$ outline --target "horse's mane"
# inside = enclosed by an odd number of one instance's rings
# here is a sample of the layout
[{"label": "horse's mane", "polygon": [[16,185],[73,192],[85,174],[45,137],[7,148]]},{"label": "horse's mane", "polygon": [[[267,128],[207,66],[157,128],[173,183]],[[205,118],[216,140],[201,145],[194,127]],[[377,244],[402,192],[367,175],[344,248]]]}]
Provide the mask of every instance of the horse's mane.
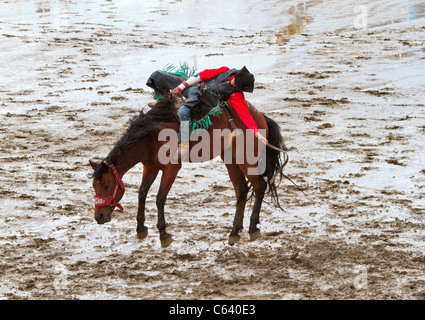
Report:
[{"label": "horse's mane", "polygon": [[130,119],[130,124],[125,133],[123,134],[109,154],[106,159],[110,163],[117,164],[117,157],[136,144],[139,140],[160,129],[161,123],[168,122],[166,123],[177,121],[177,111],[175,107],[175,102],[170,99],[164,98],[159,100],[155,106],[147,112],[141,110],[139,115],[137,115]]}]

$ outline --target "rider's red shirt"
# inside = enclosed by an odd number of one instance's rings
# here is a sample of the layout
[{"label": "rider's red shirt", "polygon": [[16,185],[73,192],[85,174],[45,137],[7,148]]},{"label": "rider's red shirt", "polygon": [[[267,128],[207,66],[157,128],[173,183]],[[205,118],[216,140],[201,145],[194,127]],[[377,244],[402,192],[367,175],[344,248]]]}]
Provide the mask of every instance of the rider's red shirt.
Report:
[{"label": "rider's red shirt", "polygon": [[[243,92],[235,92],[230,96],[229,101],[232,105],[245,125],[254,133],[259,130],[256,123],[249,112],[246,106],[245,99]],[[202,81],[206,81],[211,79],[224,72],[230,70],[228,67],[224,66],[216,69],[206,69],[198,74]],[[229,81],[233,79],[234,76],[232,76]]]}]

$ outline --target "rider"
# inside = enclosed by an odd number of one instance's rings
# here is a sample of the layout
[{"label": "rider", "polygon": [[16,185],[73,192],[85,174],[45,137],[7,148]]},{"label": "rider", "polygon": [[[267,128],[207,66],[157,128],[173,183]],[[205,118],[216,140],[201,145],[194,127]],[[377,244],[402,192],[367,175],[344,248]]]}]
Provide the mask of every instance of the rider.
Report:
[{"label": "rider", "polygon": [[[208,88],[219,96],[221,100],[230,102],[236,111],[242,121],[253,133],[259,140],[266,144],[268,143],[267,139],[259,133],[257,125],[248,110],[245,101],[243,91],[248,92],[253,92],[255,78],[244,66],[241,70],[233,69],[224,66],[216,69],[206,69],[191,77],[172,90],[173,94],[180,96],[183,94],[187,99],[185,103],[179,109],[178,114],[180,121],[191,121],[190,111],[190,107],[194,106],[191,102],[198,100],[198,86],[194,86],[203,80]],[[180,126],[179,137],[180,143],[178,153],[182,159],[186,158],[189,150],[189,143],[188,134],[182,138],[182,126]]]}]

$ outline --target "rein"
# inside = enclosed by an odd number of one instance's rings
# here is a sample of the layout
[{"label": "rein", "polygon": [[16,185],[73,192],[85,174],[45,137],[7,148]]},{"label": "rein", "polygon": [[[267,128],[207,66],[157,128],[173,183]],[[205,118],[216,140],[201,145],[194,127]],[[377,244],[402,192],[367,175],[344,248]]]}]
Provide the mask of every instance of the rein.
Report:
[{"label": "rein", "polygon": [[95,207],[115,206],[119,208],[119,210],[124,211],[124,208],[118,203],[120,202],[115,201],[115,197],[118,189],[120,186],[124,191],[124,185],[121,179],[115,166],[111,164],[110,164],[105,160],[102,162],[109,167],[113,172],[116,184],[115,185],[113,193],[110,197],[107,197],[95,196]]}]

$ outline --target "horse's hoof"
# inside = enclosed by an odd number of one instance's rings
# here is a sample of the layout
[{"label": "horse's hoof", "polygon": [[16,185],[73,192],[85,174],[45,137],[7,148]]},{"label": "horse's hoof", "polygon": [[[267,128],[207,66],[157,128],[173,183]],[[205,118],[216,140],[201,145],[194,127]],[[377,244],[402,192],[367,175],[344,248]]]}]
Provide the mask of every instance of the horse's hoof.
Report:
[{"label": "horse's hoof", "polygon": [[252,241],[256,240],[260,237],[261,233],[259,229],[251,233],[250,234],[250,240]]},{"label": "horse's hoof", "polygon": [[238,235],[234,236],[229,236],[229,237],[228,241],[229,245],[233,245],[239,241],[240,240],[240,236]]},{"label": "horse's hoof", "polygon": [[161,246],[162,248],[166,248],[171,244],[173,240],[171,235],[168,236],[164,239],[160,240],[161,242]]},{"label": "horse's hoof", "polygon": [[148,234],[148,228],[145,228],[142,232],[138,232],[137,234],[137,238],[140,240],[142,240],[146,238]]}]

